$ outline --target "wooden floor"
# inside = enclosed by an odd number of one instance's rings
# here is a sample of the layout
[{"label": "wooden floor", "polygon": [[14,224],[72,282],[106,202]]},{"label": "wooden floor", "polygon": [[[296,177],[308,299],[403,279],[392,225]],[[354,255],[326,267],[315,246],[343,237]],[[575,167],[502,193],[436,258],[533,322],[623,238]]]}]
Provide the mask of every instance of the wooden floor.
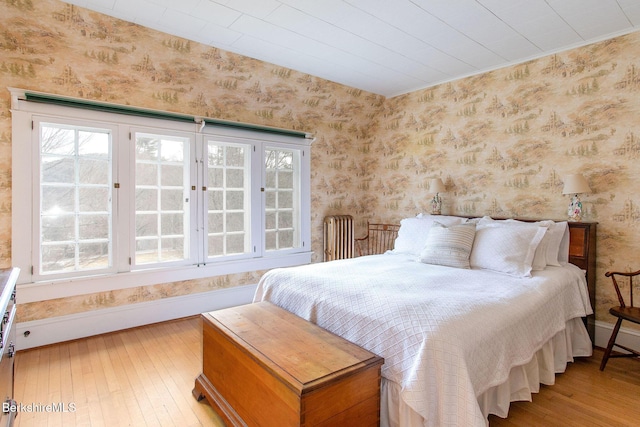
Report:
[{"label": "wooden floor", "polygon": [[556,375],[556,383],[551,386],[542,386],[539,394],[533,394],[533,402],[515,402],[511,404],[508,419],[503,419],[493,416],[489,417],[490,427],[507,426],[580,427],[613,426],[640,426],[640,360],[627,358],[609,359],[606,369],[602,373],[599,368],[603,353],[603,349],[595,349],[592,358],[580,358],[569,364],[565,373]]},{"label": "wooden floor", "polygon": [[[20,352],[16,355],[16,401],[25,406],[31,404],[33,412],[20,412],[16,423],[17,427],[76,426],[202,426],[218,427],[223,425],[209,405],[196,402],[191,393],[196,376],[200,373],[202,360],[200,317],[192,317]],[[602,350],[596,350],[592,358],[580,359],[569,365],[566,373],[557,376],[555,386],[542,386],[539,394],[534,395],[533,402],[512,403],[507,420],[490,416],[490,427],[509,426],[581,427],[586,426],[640,426],[640,360],[612,359],[603,373],[598,369],[602,354]],[[61,410],[60,403],[70,412],[51,411],[47,404]]]},{"label": "wooden floor", "polygon": [[208,404],[196,402],[191,393],[196,376],[201,372],[202,356],[201,322],[199,317],[192,317],[29,350],[17,353],[15,369],[15,400],[22,404],[75,404],[75,412],[48,412],[43,407],[37,412],[21,412],[16,419],[16,427],[77,426],[203,426],[218,427],[223,425]]}]

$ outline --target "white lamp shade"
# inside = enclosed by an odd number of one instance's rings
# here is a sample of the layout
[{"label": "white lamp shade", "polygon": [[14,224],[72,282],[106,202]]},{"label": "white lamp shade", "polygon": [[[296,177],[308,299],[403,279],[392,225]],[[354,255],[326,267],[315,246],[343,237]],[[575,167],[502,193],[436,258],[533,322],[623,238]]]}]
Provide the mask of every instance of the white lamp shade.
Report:
[{"label": "white lamp shade", "polygon": [[581,174],[574,174],[570,175],[567,175],[564,180],[564,186],[562,194],[571,194],[590,193],[591,190],[587,181]]},{"label": "white lamp shade", "polygon": [[442,179],[438,178],[433,178],[435,179],[431,179],[430,185],[430,189],[431,191],[436,193],[443,192],[446,190],[443,182]]}]

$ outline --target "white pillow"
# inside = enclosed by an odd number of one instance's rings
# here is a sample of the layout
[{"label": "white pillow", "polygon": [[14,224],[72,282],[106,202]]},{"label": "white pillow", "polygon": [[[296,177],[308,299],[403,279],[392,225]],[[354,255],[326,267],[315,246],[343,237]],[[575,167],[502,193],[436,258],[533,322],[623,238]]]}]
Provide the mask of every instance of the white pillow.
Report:
[{"label": "white pillow", "polygon": [[532,270],[544,270],[547,265],[547,251],[556,252],[550,247],[551,239],[551,234],[549,231],[554,224],[552,220],[539,221],[532,223],[511,219],[505,221],[508,225],[523,226],[531,226],[531,224],[547,228],[544,235],[536,250],[532,264]]},{"label": "white pillow", "polygon": [[469,269],[470,268],[469,259],[475,235],[476,224],[472,223],[465,223],[457,225],[446,226],[435,220],[427,237],[425,245],[420,255],[420,261],[424,263]]},{"label": "white pillow", "polygon": [[569,255],[570,237],[570,233],[568,223],[565,222],[565,226],[559,249],[557,261],[558,261],[560,265],[569,263]]},{"label": "white pillow", "polygon": [[[564,262],[568,262],[568,247],[569,241],[568,237],[569,233],[567,220],[562,222],[554,222],[553,226],[549,228],[549,246],[547,250],[547,265],[556,266],[561,266],[560,261]],[[560,258],[561,254],[562,245],[565,234],[567,235],[566,246],[564,250],[566,253],[566,260],[562,261]]]},{"label": "white pillow", "polygon": [[560,242],[562,238],[562,227],[560,224],[557,228],[555,222],[550,220],[546,220],[534,222],[528,222],[511,219],[503,220],[495,220],[489,217],[483,217],[478,224],[487,224],[496,223],[514,226],[527,226],[536,225],[548,228],[536,250],[532,264],[532,270],[541,270],[545,269],[547,265],[553,265],[558,266],[558,253],[560,246]]},{"label": "white pillow", "polygon": [[[538,251],[544,254],[546,261],[546,265],[556,266],[560,266],[559,258],[561,247],[565,233],[568,237],[568,225],[567,221],[559,222],[555,222],[550,220],[528,223],[544,226],[548,226],[548,230],[539,246],[534,259],[534,264],[536,264],[536,259],[538,256]],[[568,253],[568,246],[569,242],[567,237],[565,253]],[[513,220],[506,220],[510,222],[516,222],[528,224],[524,222]],[[568,256],[564,262],[568,262]]]},{"label": "white pillow", "polygon": [[466,222],[467,218],[451,216],[433,215],[421,215],[414,218],[405,218],[400,221],[400,228],[396,239],[394,245],[393,253],[412,254],[418,256],[423,248],[430,229],[435,220],[445,225],[452,225],[459,224]]},{"label": "white pillow", "polygon": [[518,277],[531,277],[532,265],[536,249],[542,240],[548,227],[541,227],[533,224],[528,226],[511,226],[500,223],[479,225],[476,228],[476,234],[470,258],[470,267],[495,271]]}]

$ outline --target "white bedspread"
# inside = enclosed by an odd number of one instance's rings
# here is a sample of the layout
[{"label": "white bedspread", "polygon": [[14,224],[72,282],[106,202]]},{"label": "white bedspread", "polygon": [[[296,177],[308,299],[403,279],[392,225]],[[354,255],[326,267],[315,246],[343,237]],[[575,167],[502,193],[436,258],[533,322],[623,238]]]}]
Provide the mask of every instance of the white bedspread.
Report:
[{"label": "white bedspread", "polygon": [[505,381],[512,367],[527,363],[542,345],[565,327],[567,320],[592,313],[583,272],[575,266],[553,267],[534,272],[532,278],[517,278],[482,270],[467,270],[423,264],[409,256],[386,254],[273,270],[264,275],[257,288],[254,301],[268,300],[386,359],[381,371],[383,377],[401,386],[401,399],[425,419],[427,426],[466,425],[485,426],[487,421],[478,404],[477,397],[489,388]]}]

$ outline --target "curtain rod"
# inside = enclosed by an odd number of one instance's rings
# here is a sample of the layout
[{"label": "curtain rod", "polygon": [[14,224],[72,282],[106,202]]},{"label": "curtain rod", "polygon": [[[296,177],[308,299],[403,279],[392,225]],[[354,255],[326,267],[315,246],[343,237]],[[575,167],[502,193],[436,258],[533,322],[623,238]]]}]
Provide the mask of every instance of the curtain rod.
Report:
[{"label": "curtain rod", "polygon": [[155,110],[109,103],[62,96],[37,92],[28,91],[24,90],[23,96],[26,101],[44,103],[77,108],[82,108],[105,112],[153,118],[196,123],[203,123],[203,127],[207,125],[226,127],[248,130],[302,138],[313,139],[312,134],[306,132],[238,122],[224,120],[176,113],[159,110]]}]

